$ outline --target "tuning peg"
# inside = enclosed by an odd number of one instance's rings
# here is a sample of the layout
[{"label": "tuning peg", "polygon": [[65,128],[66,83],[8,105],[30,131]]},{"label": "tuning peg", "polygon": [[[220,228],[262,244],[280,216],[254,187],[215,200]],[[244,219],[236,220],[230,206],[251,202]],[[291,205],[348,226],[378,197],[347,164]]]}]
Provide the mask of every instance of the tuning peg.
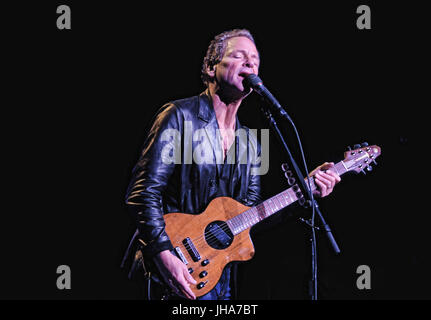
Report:
[{"label": "tuning peg", "polygon": [[366,173],[362,168],[361,172],[365,175],[366,175]]},{"label": "tuning peg", "polygon": [[354,147],[354,149],[358,149],[362,147],[361,146],[360,144],[355,144]]},{"label": "tuning peg", "polygon": [[364,142],[360,145],[362,145],[362,147],[367,147],[369,144],[366,142]]},{"label": "tuning peg", "polygon": [[370,171],[369,172],[373,170],[371,169],[373,169],[371,165],[368,165],[366,169],[368,170],[366,171]]},{"label": "tuning peg", "polygon": [[348,151],[351,151],[353,149],[349,146],[347,147]]}]

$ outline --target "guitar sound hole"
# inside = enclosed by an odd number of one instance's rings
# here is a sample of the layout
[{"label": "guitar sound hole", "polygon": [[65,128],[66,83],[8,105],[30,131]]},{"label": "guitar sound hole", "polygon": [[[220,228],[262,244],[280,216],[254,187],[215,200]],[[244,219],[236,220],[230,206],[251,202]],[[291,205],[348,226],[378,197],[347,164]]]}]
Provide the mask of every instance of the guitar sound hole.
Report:
[{"label": "guitar sound hole", "polygon": [[221,250],[226,248],[230,246],[233,241],[234,236],[225,221],[214,221],[209,224],[205,229],[205,239],[209,246],[215,249]]}]

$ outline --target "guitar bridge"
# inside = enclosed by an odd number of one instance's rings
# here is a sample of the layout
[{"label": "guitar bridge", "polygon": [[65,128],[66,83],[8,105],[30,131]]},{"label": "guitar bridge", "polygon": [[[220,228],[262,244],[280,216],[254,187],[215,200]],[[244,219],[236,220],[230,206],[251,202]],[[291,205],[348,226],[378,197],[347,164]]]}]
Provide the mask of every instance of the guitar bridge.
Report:
[{"label": "guitar bridge", "polygon": [[201,258],[200,254],[199,253],[193,243],[189,237],[186,237],[182,242],[184,245],[186,249],[192,258],[193,261],[196,262],[200,260]]}]

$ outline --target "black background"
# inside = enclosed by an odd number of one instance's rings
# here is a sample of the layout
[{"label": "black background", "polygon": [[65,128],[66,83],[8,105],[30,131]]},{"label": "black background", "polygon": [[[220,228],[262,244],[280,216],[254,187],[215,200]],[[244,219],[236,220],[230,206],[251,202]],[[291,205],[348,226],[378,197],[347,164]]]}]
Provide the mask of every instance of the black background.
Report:
[{"label": "black background", "polygon": [[[292,117],[299,131],[310,170],[326,161],[341,161],[347,146],[366,141],[383,149],[377,165],[369,175],[346,175],[331,195],[319,202],[343,254],[334,256],[324,235],[318,235],[319,299],[429,299],[428,200],[418,193],[425,168],[427,162],[417,161],[425,150],[417,150],[414,129],[428,129],[419,125],[421,118],[418,112],[428,106],[421,96],[429,86],[429,81],[423,80],[426,37],[424,10],[412,4],[378,3],[374,1],[270,2],[187,4],[177,2],[152,5],[135,2],[91,2],[53,1],[4,7],[4,70],[4,170],[3,217],[1,239],[2,254],[0,299],[136,299],[139,291],[118,266],[134,228],[124,206],[125,191],[145,137],[145,130],[156,110],[168,101],[195,95],[204,90],[200,77],[201,64],[209,43],[216,34],[235,28],[248,28],[254,36],[261,58],[260,76]],[[240,299],[307,299],[306,287],[310,269],[308,229],[287,211],[266,223],[267,230],[253,235],[256,257],[240,266],[239,291]],[[288,188],[279,166],[285,160],[275,138],[271,133],[270,170],[263,178],[263,196],[268,197]],[[268,128],[260,114],[257,97],[249,97],[238,111],[241,122],[251,128]],[[56,9],[59,4],[68,4],[72,11],[72,30],[58,30]],[[63,264],[71,266],[72,290],[57,290],[56,267]],[[371,7],[372,30],[358,30],[356,9],[362,3]],[[356,267],[367,264],[371,270],[371,291],[356,288]],[[283,128],[296,157],[298,151],[292,130],[285,124]]]}]

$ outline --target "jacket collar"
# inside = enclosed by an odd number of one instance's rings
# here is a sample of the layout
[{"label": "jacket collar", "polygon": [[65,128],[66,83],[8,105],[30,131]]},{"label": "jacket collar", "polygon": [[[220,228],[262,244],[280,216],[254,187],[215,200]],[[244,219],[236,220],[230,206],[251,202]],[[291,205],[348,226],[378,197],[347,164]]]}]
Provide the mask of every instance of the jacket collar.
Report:
[{"label": "jacket collar", "polygon": [[214,108],[212,104],[212,100],[208,89],[207,89],[199,95],[199,103],[198,118],[206,122],[211,122],[216,119]]}]

